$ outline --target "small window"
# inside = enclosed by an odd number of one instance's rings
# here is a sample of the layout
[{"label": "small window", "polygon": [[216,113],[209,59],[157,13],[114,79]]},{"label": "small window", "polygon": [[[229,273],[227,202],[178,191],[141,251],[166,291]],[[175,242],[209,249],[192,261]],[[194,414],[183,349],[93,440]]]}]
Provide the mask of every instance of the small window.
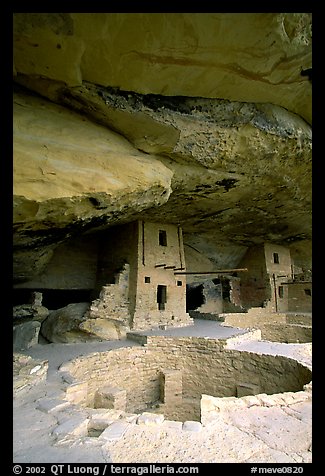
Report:
[{"label": "small window", "polygon": [[182,281],[177,281],[177,286],[182,286]]},{"label": "small window", "polygon": [[311,289],[304,289],[305,295],[310,296],[312,295]]},{"label": "small window", "polygon": [[279,298],[283,298],[284,296],[284,288],[283,286],[279,286],[278,288],[278,292]]},{"label": "small window", "polygon": [[150,277],[146,276],[145,277],[145,283],[150,283]]},{"label": "small window", "polygon": [[273,253],[273,261],[275,264],[279,264],[279,257],[278,253]]},{"label": "small window", "polygon": [[162,246],[167,246],[167,234],[165,230],[159,230],[159,245]]}]

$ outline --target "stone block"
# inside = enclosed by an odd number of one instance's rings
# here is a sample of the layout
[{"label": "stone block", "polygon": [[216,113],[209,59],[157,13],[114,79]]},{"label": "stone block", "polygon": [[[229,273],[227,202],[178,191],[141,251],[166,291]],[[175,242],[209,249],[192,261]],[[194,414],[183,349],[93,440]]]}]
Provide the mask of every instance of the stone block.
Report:
[{"label": "stone block", "polygon": [[44,398],[40,400],[36,408],[46,413],[51,413],[56,411],[60,411],[70,405],[71,404],[67,401],[62,400],[54,398]]},{"label": "stone block", "polygon": [[105,429],[101,435],[99,437],[100,440],[116,440],[120,439],[131,426],[130,424],[122,421],[118,421],[113,423]]},{"label": "stone block", "polygon": [[181,402],[182,398],[182,372],[179,370],[168,370],[163,371],[161,375],[160,386],[160,397],[162,401],[166,404],[176,404]]},{"label": "stone block", "polygon": [[88,419],[81,415],[76,416],[72,417],[65,421],[54,429],[52,433],[57,439],[61,439],[72,436],[87,436],[88,432]]},{"label": "stone block", "polygon": [[194,421],[187,421],[183,423],[182,428],[185,431],[200,432],[202,429],[202,425],[200,422]]},{"label": "stone block", "polygon": [[144,412],[139,416],[137,420],[137,424],[142,425],[158,425],[163,423],[164,419],[164,415],[162,414],[157,414],[146,412]]},{"label": "stone block", "polygon": [[88,427],[90,429],[103,430],[113,423],[118,420],[121,414],[120,410],[119,412],[112,410],[106,410],[105,412],[101,413],[96,413],[91,416]]},{"label": "stone block", "polygon": [[115,387],[106,386],[96,391],[94,399],[94,408],[105,408],[118,410],[125,411],[126,409],[126,390],[119,389]]},{"label": "stone block", "polygon": [[180,421],[168,420],[164,420],[162,424],[162,427],[166,429],[178,430],[182,430],[183,423]]},{"label": "stone block", "polygon": [[65,371],[60,371],[60,375],[63,382],[65,383],[72,384],[74,382],[74,378],[69,372]]},{"label": "stone block", "polygon": [[260,402],[259,398],[256,398],[258,397],[251,395],[246,396],[242,397],[242,401],[244,401],[244,402],[247,406],[249,408],[253,406],[260,406],[261,403]]},{"label": "stone block", "polygon": [[259,385],[248,383],[241,383],[236,386],[236,394],[238,398],[250,395],[256,395],[260,393],[260,389]]},{"label": "stone block", "polygon": [[66,390],[66,397],[68,401],[73,403],[76,404],[82,404],[87,402],[88,396],[88,382],[77,382],[68,386]]},{"label": "stone block", "polygon": [[216,399],[219,397],[215,397],[208,395],[202,394],[201,399],[201,404],[200,402],[201,408],[201,412],[203,413],[213,411],[218,411],[219,409],[217,405],[216,407]]},{"label": "stone block", "polygon": [[276,404],[276,400],[273,395],[261,394],[260,393],[259,397],[258,397],[260,401],[262,406],[269,407],[271,407],[275,405]]}]

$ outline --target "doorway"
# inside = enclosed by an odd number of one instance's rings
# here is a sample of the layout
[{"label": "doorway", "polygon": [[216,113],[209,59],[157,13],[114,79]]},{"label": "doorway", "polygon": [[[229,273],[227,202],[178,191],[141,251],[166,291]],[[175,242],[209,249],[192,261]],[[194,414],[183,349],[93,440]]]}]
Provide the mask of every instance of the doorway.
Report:
[{"label": "doorway", "polygon": [[163,285],[158,285],[157,288],[157,296],[158,310],[165,310],[165,306],[167,301],[167,286]]}]

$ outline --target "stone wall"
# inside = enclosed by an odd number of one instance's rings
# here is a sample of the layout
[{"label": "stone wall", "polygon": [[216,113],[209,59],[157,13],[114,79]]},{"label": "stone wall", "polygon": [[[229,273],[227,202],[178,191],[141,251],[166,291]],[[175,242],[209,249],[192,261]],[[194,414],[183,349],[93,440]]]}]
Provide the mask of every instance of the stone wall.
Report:
[{"label": "stone wall", "polygon": [[288,301],[289,297],[286,282],[290,280],[293,272],[290,252],[289,248],[272,243],[264,243],[264,251],[266,267],[266,271],[269,277],[271,292],[271,298],[268,304],[269,309],[276,312],[283,312],[288,311]]},{"label": "stone wall", "polygon": [[[291,276],[291,259],[290,252],[289,248],[272,243],[264,243],[264,257],[266,265],[266,270],[268,274],[273,275],[271,274],[280,275]],[[278,263],[275,262],[274,257],[275,252],[278,256]]]},{"label": "stone wall", "polygon": [[[114,284],[125,263],[130,264],[130,271],[132,274],[131,281],[136,280],[137,256],[137,251],[138,229],[136,221],[123,225],[117,226],[99,234],[98,236],[99,242],[98,267],[96,285],[96,290],[98,295],[103,286],[110,284]],[[130,306],[134,308],[135,292],[130,290],[131,295],[129,296],[130,302]]]},{"label": "stone wall", "polygon": [[147,345],[157,349],[168,357],[169,368],[173,367],[182,370],[183,378],[183,399],[191,399],[194,408],[196,402],[198,409],[199,403],[197,399],[204,393],[222,397],[237,396],[237,384],[249,382],[258,386],[261,392],[269,393],[300,390],[302,385],[310,381],[310,371],[294,361],[280,356],[260,355],[244,352],[224,349],[224,342],[212,339],[193,338],[181,338],[177,339],[156,337],[148,337]]},{"label": "stone wall", "polygon": [[286,315],[286,319],[288,324],[297,324],[309,326],[312,326],[312,314],[310,313],[287,313]]},{"label": "stone wall", "polygon": [[[126,411],[138,412],[150,407],[157,412],[163,412],[167,418],[200,419],[200,400],[202,394],[224,397],[237,396],[239,386],[253,385],[256,392],[269,394],[290,391],[298,391],[312,379],[310,370],[292,359],[279,356],[263,355],[233,350],[226,350],[224,341],[210,339],[189,337],[179,338],[148,336],[146,347],[125,348],[78,358],[60,369],[70,372],[76,381],[87,382],[88,389],[84,394],[84,405],[93,407],[96,393],[108,384],[120,391],[126,390]],[[181,371],[182,391],[182,399],[178,402],[174,401],[171,417],[168,413],[168,396],[164,397],[165,403],[160,409],[162,377],[168,375],[173,375],[171,371]],[[173,388],[174,396],[179,392],[180,388]]]},{"label": "stone wall", "polygon": [[240,268],[247,268],[248,272],[244,272],[240,274],[241,282],[241,299],[242,305],[246,308],[262,306],[265,301],[271,298],[270,282],[266,274],[266,267],[264,255],[264,248],[263,245],[249,248],[238,266]]},{"label": "stone wall", "polygon": [[220,315],[224,320],[223,325],[251,329],[259,329],[261,332],[261,338],[265,340],[277,342],[294,343],[298,342],[303,343],[312,341],[312,325],[311,316],[305,315],[292,315],[284,313],[267,312],[264,308],[252,308],[246,313],[232,313],[228,314],[224,313]]},{"label": "stone wall", "polygon": [[281,393],[270,395],[265,394],[260,394],[252,396],[244,396],[240,398],[229,397],[223,398],[215,397],[208,395],[202,395],[201,402],[201,421],[203,425],[206,425],[219,420],[227,415],[227,413],[241,409],[249,408],[253,406],[258,407],[273,407],[300,404],[304,402],[311,401],[312,397],[312,383],[304,385],[304,386],[302,391]]},{"label": "stone wall", "polygon": [[284,324],[288,321],[285,313],[276,313],[270,312],[263,308],[251,308],[245,313],[224,313],[219,316],[224,319],[224,325],[242,328],[260,328],[261,325],[274,323],[279,324]]},{"label": "stone wall", "polygon": [[241,274],[241,298],[243,306],[247,308],[259,306],[267,306],[271,310],[277,312],[283,312],[288,311],[288,290],[285,284],[291,278],[292,270],[291,266],[292,264],[289,248],[272,243],[266,243],[250,248],[244,256],[239,266],[248,268],[247,272]]},{"label": "stone wall", "polygon": [[61,370],[70,372],[76,381],[87,382],[88,384],[84,391],[83,401],[78,402],[86,406],[93,407],[97,391],[107,386],[108,381],[110,386],[118,389],[127,391],[126,400],[126,411],[130,412],[141,411],[160,399],[160,375],[162,367],[161,363],[153,358],[152,354],[148,349],[141,347],[132,347],[119,349],[112,351],[92,354],[86,357],[80,357],[76,359],[70,364],[66,364]]},{"label": "stone wall", "polygon": [[209,313],[218,314],[223,312],[222,283],[215,284],[212,280],[210,281],[205,281],[201,284],[203,284],[202,294],[203,292],[204,303],[199,307],[195,310],[202,313]]},{"label": "stone wall", "polygon": [[287,286],[288,290],[288,311],[299,312],[312,312],[312,283],[296,283]]},{"label": "stone wall", "polygon": [[260,327],[262,339],[273,342],[296,343],[306,343],[312,341],[312,327],[294,324],[272,324],[268,325],[263,325]]},{"label": "stone wall", "polygon": [[98,299],[92,301],[87,318],[93,319],[111,319],[120,322],[123,326],[130,327],[129,294],[129,282],[130,268],[129,264],[124,264],[123,269],[115,275],[115,283],[103,286]]},{"label": "stone wall", "polygon": [[240,294],[240,278],[229,276],[228,277],[220,276],[220,278],[202,280],[195,285],[192,284],[187,287],[188,298],[187,299],[187,306],[191,317],[216,320],[214,319],[218,319],[218,315],[224,312],[237,312],[242,310]]},{"label": "stone wall", "polygon": [[[132,328],[138,330],[164,325],[169,326],[182,326],[191,324],[192,320],[186,312],[186,277],[182,275],[175,275],[173,270],[185,270],[185,258],[183,244],[182,232],[180,228],[174,225],[154,223],[139,222],[138,258],[137,269],[138,268],[135,311]],[[161,310],[158,304],[158,286],[166,286],[166,298]]]},{"label": "stone wall", "polygon": [[231,303],[236,306],[241,307],[242,304],[241,299],[241,294],[240,285],[241,279],[237,277],[231,277],[229,281],[230,289],[230,303]]}]

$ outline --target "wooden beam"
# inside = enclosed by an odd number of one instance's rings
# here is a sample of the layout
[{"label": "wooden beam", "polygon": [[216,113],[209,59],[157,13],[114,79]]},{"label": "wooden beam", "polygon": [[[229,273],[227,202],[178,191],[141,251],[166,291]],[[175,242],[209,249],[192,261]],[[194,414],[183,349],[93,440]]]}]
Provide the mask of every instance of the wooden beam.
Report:
[{"label": "wooden beam", "polygon": [[287,282],[283,282],[279,283],[282,285],[286,285],[303,284],[312,284],[312,281],[291,281]]},{"label": "wooden beam", "polygon": [[215,274],[222,274],[236,272],[244,272],[249,270],[246,268],[234,268],[232,269],[227,269],[211,271],[205,271],[199,272],[201,271],[192,272],[188,271],[182,272],[175,271],[174,274],[181,275],[196,275]]}]

